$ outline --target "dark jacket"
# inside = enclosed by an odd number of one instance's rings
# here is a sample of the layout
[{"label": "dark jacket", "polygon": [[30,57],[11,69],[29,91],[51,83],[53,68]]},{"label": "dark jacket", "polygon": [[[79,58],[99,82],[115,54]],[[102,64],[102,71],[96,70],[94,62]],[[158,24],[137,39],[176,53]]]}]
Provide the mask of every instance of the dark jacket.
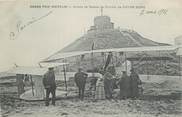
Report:
[{"label": "dark jacket", "polygon": [[54,71],[48,71],[44,76],[43,80],[43,84],[45,88],[56,88],[55,76]]},{"label": "dark jacket", "polygon": [[74,77],[75,78],[75,82],[77,86],[81,88],[85,86],[86,82],[86,79],[88,75],[86,73],[82,72],[77,72]]}]

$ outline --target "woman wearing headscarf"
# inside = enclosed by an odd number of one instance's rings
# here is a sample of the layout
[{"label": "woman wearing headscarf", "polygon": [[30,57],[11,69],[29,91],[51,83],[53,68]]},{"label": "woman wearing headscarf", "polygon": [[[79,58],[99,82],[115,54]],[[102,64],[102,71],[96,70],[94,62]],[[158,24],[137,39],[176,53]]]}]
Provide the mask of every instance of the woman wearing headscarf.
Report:
[{"label": "woman wearing headscarf", "polygon": [[125,99],[130,97],[131,93],[131,80],[129,76],[127,75],[126,71],[123,71],[123,74],[120,80],[119,79],[120,93],[120,99]]},{"label": "woman wearing headscarf", "polygon": [[134,69],[131,69],[131,75],[130,73],[131,83],[131,97],[133,98],[137,98],[139,95],[139,85],[141,85],[141,80],[139,79],[139,75],[136,73]]}]

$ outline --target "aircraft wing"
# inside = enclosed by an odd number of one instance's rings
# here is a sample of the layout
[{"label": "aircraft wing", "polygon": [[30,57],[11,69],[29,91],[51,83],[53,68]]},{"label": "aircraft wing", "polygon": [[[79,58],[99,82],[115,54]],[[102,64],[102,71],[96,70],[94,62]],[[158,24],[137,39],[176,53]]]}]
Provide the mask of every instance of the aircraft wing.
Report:
[{"label": "aircraft wing", "polygon": [[44,67],[45,68],[35,67],[30,67],[21,66],[13,68],[6,72],[8,73],[21,74],[36,75],[44,75],[48,70],[48,69]]},{"label": "aircraft wing", "polygon": [[53,67],[59,66],[68,65],[70,63],[65,63],[51,62],[40,62],[39,66],[40,65],[42,67],[48,68]]},{"label": "aircraft wing", "polygon": [[62,63],[48,62],[42,62],[38,65],[40,65],[39,67],[37,66],[38,67],[34,66],[20,66],[13,68],[6,72],[9,73],[18,74],[22,74],[37,75],[44,75],[48,70],[48,68],[52,67],[61,66],[69,64],[70,63]]},{"label": "aircraft wing", "polygon": [[147,46],[149,47],[134,47],[124,48],[120,48],[104,49],[95,50],[85,51],[78,51],[72,52],[58,53],[51,56],[45,60],[43,61],[52,61],[62,59],[71,57],[76,56],[87,54],[92,53],[110,52],[126,52],[124,53],[131,52],[149,52],[156,51],[154,52],[161,51],[174,51],[179,48],[176,46],[149,46],[151,47]]}]

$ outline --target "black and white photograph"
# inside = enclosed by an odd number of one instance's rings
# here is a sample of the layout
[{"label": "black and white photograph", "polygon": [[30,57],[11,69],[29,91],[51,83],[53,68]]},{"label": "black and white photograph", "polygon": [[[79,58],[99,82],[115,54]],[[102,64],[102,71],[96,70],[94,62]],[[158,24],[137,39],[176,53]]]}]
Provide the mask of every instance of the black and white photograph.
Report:
[{"label": "black and white photograph", "polygon": [[182,0],[81,0],[0,0],[0,117],[181,117],[182,115],[182,11]]}]

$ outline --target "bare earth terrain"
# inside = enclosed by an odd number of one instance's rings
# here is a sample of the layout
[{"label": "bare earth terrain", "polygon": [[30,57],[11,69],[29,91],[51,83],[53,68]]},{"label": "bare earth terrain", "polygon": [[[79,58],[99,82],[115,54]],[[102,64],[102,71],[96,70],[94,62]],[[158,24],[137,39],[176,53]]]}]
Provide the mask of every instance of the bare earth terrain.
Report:
[{"label": "bare earth terrain", "polygon": [[63,100],[57,101],[56,106],[52,106],[46,107],[44,106],[44,102],[19,102],[15,110],[7,114],[4,114],[4,116],[17,117],[43,117],[41,116],[48,117],[57,117],[61,116],[70,117],[94,117],[92,116],[99,117],[122,117],[120,116],[127,117],[140,117],[138,116],[149,117],[159,116],[166,117],[181,117],[182,113],[181,108],[181,100],[162,100],[156,101],[152,100],[148,101],[144,100],[117,100],[119,101],[111,100],[104,100],[96,102],[88,101],[89,100],[82,101],[75,99],[70,99],[68,100]]},{"label": "bare earth terrain", "polygon": [[110,100],[101,100],[95,101],[90,97],[86,97],[84,101],[80,101],[77,97],[71,97],[67,99],[56,100],[56,106],[52,106],[46,107],[44,105],[44,101],[29,102],[16,99],[12,99],[5,96],[1,96],[1,104],[2,110],[1,110],[3,117],[61,117],[59,116],[67,117],[122,117],[177,117],[182,117],[182,98],[181,100],[182,84],[181,79],[176,78],[171,80],[156,80],[154,83],[154,79],[145,80],[141,77],[143,84],[144,91],[143,92],[143,96],[139,99],[134,100],[130,99],[124,100],[117,100],[117,89],[114,95],[116,99]]}]

